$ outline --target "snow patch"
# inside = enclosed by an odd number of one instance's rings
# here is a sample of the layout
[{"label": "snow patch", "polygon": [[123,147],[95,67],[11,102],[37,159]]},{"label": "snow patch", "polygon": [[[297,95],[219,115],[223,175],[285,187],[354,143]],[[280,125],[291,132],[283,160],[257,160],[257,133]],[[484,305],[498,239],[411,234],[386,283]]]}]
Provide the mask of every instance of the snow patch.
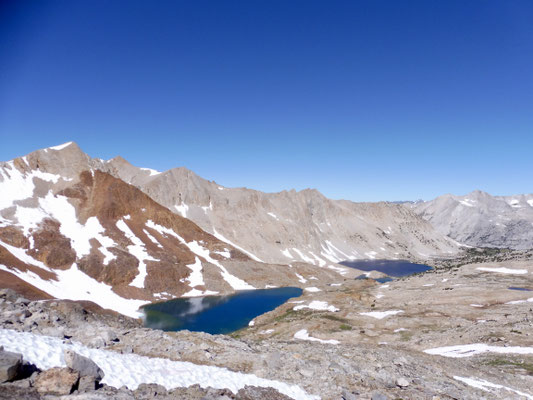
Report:
[{"label": "snow patch", "polygon": [[508,346],[508,347],[491,346],[483,343],[476,343],[474,344],[448,346],[424,350],[425,353],[434,355],[438,355],[446,357],[457,358],[469,357],[487,352],[503,354],[533,354],[533,347]]},{"label": "snow patch", "polygon": [[144,243],[135,235],[124,221],[125,220],[119,220],[116,224],[117,228],[122,231],[125,235],[133,244],[128,246],[127,248],[130,254],[134,255],[138,259],[139,263],[138,270],[140,271],[137,275],[129,285],[135,287],[144,288],[144,284],[147,273],[146,261],[159,261],[152,257],[146,252]]},{"label": "snow patch", "polygon": [[358,314],[363,315],[371,317],[378,319],[383,319],[389,316],[405,312],[402,310],[391,310],[389,311],[382,311],[366,312],[360,313]]},{"label": "snow patch", "polygon": [[184,239],[171,229],[165,227],[154,223],[152,220],[148,220],[146,225],[162,234],[170,235],[178,239],[183,244],[189,248],[193,253],[206,261],[215,265],[221,270],[221,274],[224,280],[235,290],[246,290],[255,289],[255,288],[239,278],[233,275],[217,260],[213,259],[210,255],[210,251],[199,244],[197,241],[187,242]]},{"label": "snow patch", "polygon": [[290,259],[293,259],[292,255],[290,253],[289,249],[284,249],[286,250],[281,250],[281,253],[286,257]]},{"label": "snow patch", "polygon": [[153,176],[161,174],[161,172],[154,169],[146,168],[140,168],[141,170],[149,172],[150,176]]},{"label": "snow patch", "polygon": [[181,203],[183,204],[173,206],[175,207],[175,208],[179,213],[182,217],[187,218],[187,214],[189,207],[185,203]]},{"label": "snow patch", "polygon": [[218,239],[236,248],[242,252],[248,255],[249,257],[258,262],[263,262],[262,260],[257,257],[253,254],[239,246],[233,243],[222,235],[223,234],[218,233],[214,227],[213,229],[213,235]]},{"label": "snow patch", "polygon": [[308,287],[303,289],[306,291],[311,292],[320,292],[321,290],[321,289],[314,287]]},{"label": "snow patch", "polygon": [[279,221],[279,219],[274,213],[268,212],[267,215],[271,216],[273,218],[278,221]]},{"label": "snow patch", "polygon": [[530,400],[533,400],[533,396],[529,394],[501,385],[492,383],[488,381],[471,378],[462,377],[458,376],[454,376],[453,378],[469,386],[483,390],[489,392],[494,392],[490,389],[502,389],[516,393],[520,396],[525,397]]},{"label": "snow patch", "polygon": [[475,269],[482,271],[489,272],[493,272],[505,274],[527,274],[529,270],[525,269],[512,269],[504,267],[497,268],[487,267],[478,267]]},{"label": "snow patch", "polygon": [[313,301],[308,305],[299,305],[294,307],[293,310],[297,311],[306,308],[314,310],[336,312],[340,310],[324,301]]},{"label": "snow patch", "polygon": [[186,266],[192,271],[187,279],[189,282],[189,286],[193,288],[197,286],[205,286],[205,284],[202,273],[202,264],[199,258],[195,256],[195,263]]},{"label": "snow patch", "polygon": [[326,344],[331,344],[336,345],[340,343],[338,340],[331,339],[329,340],[324,340],[316,338],[309,336],[308,332],[306,329],[302,329],[294,334],[294,338],[296,339],[310,341],[318,342]]},{"label": "snow patch", "polygon": [[94,302],[104,308],[113,310],[130,317],[137,318],[141,315],[138,310],[140,306],[149,303],[143,300],[126,299],[115,293],[109,285],[99,282],[80,271],[75,263],[67,270],[53,270],[49,268],[41,262],[32,258],[22,249],[14,247],[0,241],[0,245],[7,249],[11,254],[22,262],[55,274],[56,278],[49,280],[45,280],[35,273],[31,271],[21,271],[17,269],[11,269],[4,265],[0,265],[0,269],[13,274],[19,278],[54,297],[59,299],[76,300],[86,300]]},{"label": "snow patch", "polygon": [[74,143],[72,142],[69,142],[59,145],[46,148],[49,149],[58,151],[63,149],[67,147],[72,144]]},{"label": "snow patch", "polygon": [[173,361],[168,359],[147,357],[134,354],[119,354],[118,352],[89,348],[76,342],[69,344],[63,343],[61,339],[10,330],[0,329],[0,343],[9,351],[22,353],[25,359],[43,370],[55,367],[66,367],[63,351],[69,349],[94,361],[106,373],[102,383],[118,388],[125,386],[134,391],[141,383],[157,383],[168,389],[179,387],[187,387],[198,383],[202,387],[227,388],[235,393],[246,385],[266,387],[272,387],[284,394],[296,400],[318,399],[318,397],[310,395],[296,385],[291,385],[278,381],[264,379],[251,374],[230,371],[225,368],[193,364],[189,362]]}]

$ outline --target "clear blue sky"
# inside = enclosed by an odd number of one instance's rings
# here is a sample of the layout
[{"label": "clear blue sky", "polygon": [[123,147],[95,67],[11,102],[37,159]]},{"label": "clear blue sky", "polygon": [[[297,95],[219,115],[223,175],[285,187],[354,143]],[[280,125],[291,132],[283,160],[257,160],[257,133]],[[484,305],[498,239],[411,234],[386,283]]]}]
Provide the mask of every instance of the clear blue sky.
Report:
[{"label": "clear blue sky", "polygon": [[440,0],[296,1],[177,1],[1,1],[0,11],[0,160],[7,160],[36,149],[74,140],[91,156],[109,158],[119,154],[136,165],[164,170],[184,165],[203,177],[227,186],[245,186],[266,191],[313,187],[330,197],[364,201],[430,198],[448,192],[463,194],[478,188],[498,195],[533,191],[533,0],[489,1]]}]

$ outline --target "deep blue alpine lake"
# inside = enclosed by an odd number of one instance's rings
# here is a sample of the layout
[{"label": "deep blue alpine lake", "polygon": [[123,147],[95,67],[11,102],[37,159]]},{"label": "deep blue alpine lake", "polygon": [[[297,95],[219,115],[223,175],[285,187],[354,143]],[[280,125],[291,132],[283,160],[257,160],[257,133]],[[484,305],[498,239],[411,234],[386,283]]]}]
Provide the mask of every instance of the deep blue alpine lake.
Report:
[{"label": "deep blue alpine lake", "polygon": [[432,268],[426,265],[413,263],[403,260],[357,260],[353,261],[344,261],[340,263],[345,266],[366,271],[370,271],[374,270],[379,271],[389,276],[396,277],[401,277],[430,270]]},{"label": "deep blue alpine lake", "polygon": [[167,331],[189,330],[206,332],[212,334],[225,334],[233,332],[247,326],[250,321],[256,317],[272,310],[284,303],[290,298],[299,297],[302,293],[302,289],[293,287],[263,289],[244,291],[225,296],[212,296],[189,298],[181,298],[148,305],[142,308],[145,315],[145,327]]}]

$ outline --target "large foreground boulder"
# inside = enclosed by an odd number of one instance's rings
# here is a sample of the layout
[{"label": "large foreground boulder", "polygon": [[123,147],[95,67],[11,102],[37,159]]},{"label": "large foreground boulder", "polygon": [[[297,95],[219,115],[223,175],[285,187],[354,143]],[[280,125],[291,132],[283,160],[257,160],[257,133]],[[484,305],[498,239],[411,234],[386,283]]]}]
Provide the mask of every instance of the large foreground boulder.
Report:
[{"label": "large foreground boulder", "polygon": [[57,368],[57,367],[45,371],[39,374],[35,379],[35,387],[39,393],[60,396],[70,394],[77,386],[80,376],[78,372],[73,370],[70,368]]},{"label": "large foreground boulder", "polygon": [[94,377],[94,381],[101,381],[105,375],[101,368],[92,360],[84,356],[78,354],[71,350],[65,350],[64,355],[65,361],[68,367],[78,372],[81,377]]},{"label": "large foreground boulder", "polygon": [[23,357],[21,354],[4,351],[2,346],[0,348],[0,383],[14,380],[20,372],[22,365],[22,361]]}]

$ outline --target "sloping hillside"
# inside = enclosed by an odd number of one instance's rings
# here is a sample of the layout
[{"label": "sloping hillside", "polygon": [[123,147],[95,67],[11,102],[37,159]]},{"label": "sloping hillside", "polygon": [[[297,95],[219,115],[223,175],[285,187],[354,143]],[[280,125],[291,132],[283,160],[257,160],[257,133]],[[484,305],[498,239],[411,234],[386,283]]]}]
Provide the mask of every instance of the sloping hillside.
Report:
[{"label": "sloping hillside", "polygon": [[521,250],[533,248],[533,194],[529,194],[510,196],[494,196],[478,190],[463,196],[457,196],[449,194],[438,197],[434,200],[407,205],[413,210],[434,226],[441,233],[450,237],[459,242],[472,246],[506,248]]}]

